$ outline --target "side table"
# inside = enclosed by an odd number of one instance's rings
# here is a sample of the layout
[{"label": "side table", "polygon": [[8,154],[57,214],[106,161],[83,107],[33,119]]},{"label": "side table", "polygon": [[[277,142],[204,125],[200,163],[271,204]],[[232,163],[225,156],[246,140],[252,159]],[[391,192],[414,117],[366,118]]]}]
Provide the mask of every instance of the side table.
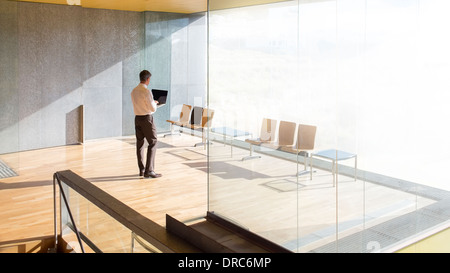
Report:
[{"label": "side table", "polygon": [[356,182],[357,176],[356,177],[357,165],[357,155],[343,151],[338,150],[334,149],[329,149],[327,150],[320,151],[317,153],[312,153],[311,155],[310,168],[310,178],[312,181],[312,159],[313,157],[317,157],[329,160],[333,161],[332,162],[333,187],[334,186],[335,186],[337,182],[338,170],[338,161],[347,160],[353,158],[354,158],[355,162],[355,168],[354,166],[355,171],[354,176]]},{"label": "side table", "polygon": [[248,132],[232,128],[226,127],[216,127],[218,128],[213,128],[212,127],[211,132],[222,135],[223,136],[223,140],[224,146],[226,143],[226,137],[231,137],[230,145],[231,147],[231,158],[233,155],[233,140],[238,137],[240,137],[252,135]]}]

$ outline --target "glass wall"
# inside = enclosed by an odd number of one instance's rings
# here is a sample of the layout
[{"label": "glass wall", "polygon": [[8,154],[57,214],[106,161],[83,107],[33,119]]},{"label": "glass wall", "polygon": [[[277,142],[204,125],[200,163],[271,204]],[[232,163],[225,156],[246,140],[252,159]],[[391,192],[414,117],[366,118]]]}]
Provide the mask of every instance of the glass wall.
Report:
[{"label": "glass wall", "polygon": [[[217,142],[209,146],[209,210],[229,219],[273,241],[297,248],[296,238],[298,221],[297,194],[302,184],[295,175],[298,167],[295,154],[285,154],[291,159],[283,160],[277,156],[283,154],[275,148],[276,143],[269,143],[265,146],[253,145],[254,151],[252,155],[259,155],[261,150],[265,154],[262,158],[245,160],[250,155],[247,138],[260,138],[261,127],[276,131],[286,127],[288,132],[296,132],[294,127],[298,121],[308,122],[306,117],[299,120],[302,110],[297,104],[301,98],[298,89],[298,4],[293,2],[209,11],[209,108],[215,111],[210,137]],[[262,119],[270,119],[274,121],[264,124]]]},{"label": "glass wall", "polygon": [[215,111],[214,122],[210,131],[209,160],[209,210],[233,221],[295,252],[355,252],[394,251],[398,245],[449,220],[450,216],[445,210],[449,195],[448,176],[444,171],[450,152],[450,132],[444,122],[450,113],[446,105],[448,101],[450,55],[447,50],[450,40],[445,34],[450,19],[443,12],[450,5],[445,1],[426,1],[412,0],[274,1],[270,4],[235,7],[231,6],[232,1],[209,0],[208,26],[208,91],[209,107]]}]

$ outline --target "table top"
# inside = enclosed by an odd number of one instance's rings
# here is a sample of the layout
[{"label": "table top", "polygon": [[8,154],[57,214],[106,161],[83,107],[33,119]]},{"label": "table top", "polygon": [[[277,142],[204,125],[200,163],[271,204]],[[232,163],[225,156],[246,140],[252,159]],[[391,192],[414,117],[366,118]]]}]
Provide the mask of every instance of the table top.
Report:
[{"label": "table top", "polygon": [[212,128],[211,131],[215,133],[217,133],[228,136],[236,137],[241,136],[246,136],[251,134],[248,132],[232,128],[226,127],[218,127],[216,128]]},{"label": "table top", "polygon": [[352,158],[356,157],[356,154],[354,154],[347,152],[334,149],[330,149],[326,150],[320,151],[316,153],[311,154],[313,155],[311,156],[316,156],[325,158],[333,160],[343,160]]}]

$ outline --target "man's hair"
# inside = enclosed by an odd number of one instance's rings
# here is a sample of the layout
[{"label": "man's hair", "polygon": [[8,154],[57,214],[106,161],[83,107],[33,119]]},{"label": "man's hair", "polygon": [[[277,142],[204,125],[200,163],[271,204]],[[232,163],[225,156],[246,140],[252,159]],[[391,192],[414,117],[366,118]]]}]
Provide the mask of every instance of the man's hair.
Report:
[{"label": "man's hair", "polygon": [[148,78],[152,77],[151,76],[151,74],[148,70],[144,70],[142,71],[141,71],[139,75],[140,79],[140,82],[146,82]]}]

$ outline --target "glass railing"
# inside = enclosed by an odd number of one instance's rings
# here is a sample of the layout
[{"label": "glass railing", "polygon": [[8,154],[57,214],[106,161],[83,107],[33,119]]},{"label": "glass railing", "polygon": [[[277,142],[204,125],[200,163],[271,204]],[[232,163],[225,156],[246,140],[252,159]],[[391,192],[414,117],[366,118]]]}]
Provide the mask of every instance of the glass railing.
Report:
[{"label": "glass railing", "polygon": [[54,199],[55,213],[54,218],[55,240],[55,249],[61,250],[61,245],[68,245],[74,252],[91,253],[161,253],[198,252],[194,248],[178,237],[167,232],[165,228],[152,221],[94,185],[71,171],[69,170],[54,173]]}]

